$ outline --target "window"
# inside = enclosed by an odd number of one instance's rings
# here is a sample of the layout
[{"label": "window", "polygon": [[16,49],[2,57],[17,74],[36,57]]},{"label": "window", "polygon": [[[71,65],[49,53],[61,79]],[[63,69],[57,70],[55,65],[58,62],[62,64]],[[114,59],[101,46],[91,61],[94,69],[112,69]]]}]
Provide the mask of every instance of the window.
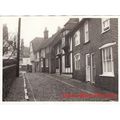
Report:
[{"label": "window", "polygon": [[65,65],[66,67],[70,67],[70,53],[66,53],[65,56]]},{"label": "window", "polygon": [[72,50],[72,38],[73,37],[69,38],[70,50],[71,52]]},{"label": "window", "polygon": [[47,68],[48,66],[48,59],[45,59],[45,64]]},{"label": "window", "polygon": [[42,49],[41,52],[41,57],[45,58],[45,49]]},{"label": "window", "polygon": [[111,75],[114,75],[114,71],[113,68],[114,70],[113,65],[113,54],[112,47],[106,47],[108,48],[103,48],[102,51],[102,65],[103,71],[103,75],[109,75],[107,76]]},{"label": "window", "polygon": [[43,59],[41,59],[41,67],[43,67]]},{"label": "window", "polygon": [[110,28],[110,19],[108,18],[102,18],[102,33],[109,30]]},{"label": "window", "polygon": [[75,70],[80,70],[80,53],[79,53],[75,55],[74,58],[75,66]]},{"label": "window", "polygon": [[56,58],[56,69],[59,69],[59,58]]},{"label": "window", "polygon": [[36,60],[39,61],[39,52],[37,52],[36,55]]},{"label": "window", "polygon": [[62,47],[66,46],[65,45],[65,37],[63,37],[62,40]]},{"label": "window", "polygon": [[59,44],[56,48],[56,53],[59,54],[60,52],[60,48]]},{"label": "window", "polygon": [[87,20],[84,24],[84,29],[85,39],[85,43],[89,41],[89,35],[88,26],[88,22]]},{"label": "window", "polygon": [[75,33],[74,37],[75,41],[75,46],[79,45],[80,43],[80,31],[79,30]]}]

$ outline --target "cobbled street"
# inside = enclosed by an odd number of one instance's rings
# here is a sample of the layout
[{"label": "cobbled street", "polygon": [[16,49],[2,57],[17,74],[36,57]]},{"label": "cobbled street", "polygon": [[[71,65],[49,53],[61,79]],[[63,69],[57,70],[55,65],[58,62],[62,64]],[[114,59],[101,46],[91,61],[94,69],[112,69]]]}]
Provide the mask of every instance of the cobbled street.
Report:
[{"label": "cobbled street", "polygon": [[[105,94],[109,94],[110,92],[103,90],[92,85],[88,83],[81,82],[78,80],[73,79],[69,77],[57,75],[56,74],[32,73],[22,73],[19,79],[16,79],[16,80],[13,84],[6,100],[7,101],[102,101],[117,100],[117,95],[113,93],[112,94],[114,95],[108,98],[104,97],[105,98],[97,97],[87,97],[83,96],[81,97],[76,95],[84,94],[93,95],[97,94],[95,93]],[[70,96],[71,95],[73,96]]]}]

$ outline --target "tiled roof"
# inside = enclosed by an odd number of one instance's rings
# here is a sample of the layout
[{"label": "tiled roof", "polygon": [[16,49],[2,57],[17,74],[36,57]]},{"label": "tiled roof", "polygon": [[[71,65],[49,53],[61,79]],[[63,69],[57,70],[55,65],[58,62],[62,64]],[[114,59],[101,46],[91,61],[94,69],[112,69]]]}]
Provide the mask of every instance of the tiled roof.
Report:
[{"label": "tiled roof", "polygon": [[40,50],[41,49],[42,49],[46,47],[52,43],[54,43],[52,42],[56,39],[55,38],[59,36],[61,31],[59,31],[57,32],[51,36],[51,37],[46,40],[44,40],[41,44]]},{"label": "tiled roof", "polygon": [[68,29],[69,30],[73,29],[75,25],[79,22],[79,18],[70,18],[68,22],[64,25],[64,29]]},{"label": "tiled roof", "polygon": [[82,18],[78,23],[74,25],[74,26],[67,35],[68,36],[72,33],[78,29],[79,29],[79,28],[82,23],[83,22],[85,22],[83,21],[90,18]]},{"label": "tiled roof", "polygon": [[37,37],[35,38],[31,41],[34,53],[35,52],[36,52],[40,49],[41,45],[44,40],[44,38]]}]

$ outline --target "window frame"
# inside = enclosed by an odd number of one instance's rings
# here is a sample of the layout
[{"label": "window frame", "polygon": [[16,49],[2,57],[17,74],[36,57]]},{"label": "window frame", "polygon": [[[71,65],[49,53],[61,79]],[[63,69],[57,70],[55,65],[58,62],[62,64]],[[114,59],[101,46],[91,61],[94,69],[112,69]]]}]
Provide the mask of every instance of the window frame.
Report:
[{"label": "window frame", "polygon": [[[107,47],[101,49],[102,55],[102,75],[100,76],[109,76],[114,77],[114,66],[113,53],[113,47],[111,46]],[[111,59],[106,58],[109,56],[107,56],[108,52],[107,54],[108,51],[106,50],[111,50],[109,51],[110,53]],[[108,62],[111,66],[110,65],[111,69],[111,71],[107,70],[110,69],[109,67],[108,69],[108,67]]]},{"label": "window frame", "polygon": [[45,60],[45,67],[48,67],[49,66],[48,59],[47,57]]},{"label": "window frame", "polygon": [[[80,37],[81,35],[80,30],[77,30],[74,35],[75,46],[78,46],[80,43]],[[77,35],[77,33],[78,33],[78,34]],[[79,35],[79,36],[78,37],[78,35]],[[76,38],[76,36],[77,36],[77,37]]]},{"label": "window frame", "polygon": [[55,63],[56,61],[55,65],[56,63],[55,67],[56,65],[56,69],[59,69],[59,58],[57,56]]},{"label": "window frame", "polygon": [[[104,33],[110,30],[110,18],[103,18],[101,19],[102,32],[101,33]],[[109,25],[107,27],[104,27],[103,23],[105,22],[108,21],[108,23]],[[108,28],[107,27],[108,27]],[[106,28],[107,28],[107,29]],[[104,29],[105,29],[105,30]]]},{"label": "window frame", "polygon": [[[89,20],[85,21],[84,26],[84,38],[85,36],[84,40],[85,38],[85,43],[86,43],[90,41],[89,38],[89,26],[88,21]],[[86,33],[87,31],[87,35]],[[87,37],[87,41],[86,39]],[[87,26],[87,27],[86,28],[86,26]],[[87,30],[86,31],[86,29],[87,29]]]},{"label": "window frame", "polygon": [[65,54],[65,67],[70,67],[70,52],[69,52]]},{"label": "window frame", "polygon": [[[78,53],[74,55],[74,69],[76,70],[80,70],[80,53]],[[78,57],[78,58],[75,57],[79,56]]]},{"label": "window frame", "polygon": [[43,68],[43,59],[41,57],[41,68]]}]

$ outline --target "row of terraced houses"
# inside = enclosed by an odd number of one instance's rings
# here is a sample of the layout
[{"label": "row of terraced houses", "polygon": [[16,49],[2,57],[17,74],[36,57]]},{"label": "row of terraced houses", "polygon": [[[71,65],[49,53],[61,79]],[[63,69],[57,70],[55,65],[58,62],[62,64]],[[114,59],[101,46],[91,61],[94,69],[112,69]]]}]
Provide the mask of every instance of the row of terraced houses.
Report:
[{"label": "row of terraced houses", "polygon": [[118,18],[83,18],[79,20],[78,18],[70,18],[68,22],[66,23],[65,23],[64,27],[60,29],[54,34],[50,37],[48,37],[48,31],[46,27],[44,33],[44,38],[36,38],[30,42],[30,57],[32,64],[32,72],[44,72],[53,74],[68,75],[75,79],[77,79],[84,82],[89,82],[96,86],[115,92],[118,92]]}]

